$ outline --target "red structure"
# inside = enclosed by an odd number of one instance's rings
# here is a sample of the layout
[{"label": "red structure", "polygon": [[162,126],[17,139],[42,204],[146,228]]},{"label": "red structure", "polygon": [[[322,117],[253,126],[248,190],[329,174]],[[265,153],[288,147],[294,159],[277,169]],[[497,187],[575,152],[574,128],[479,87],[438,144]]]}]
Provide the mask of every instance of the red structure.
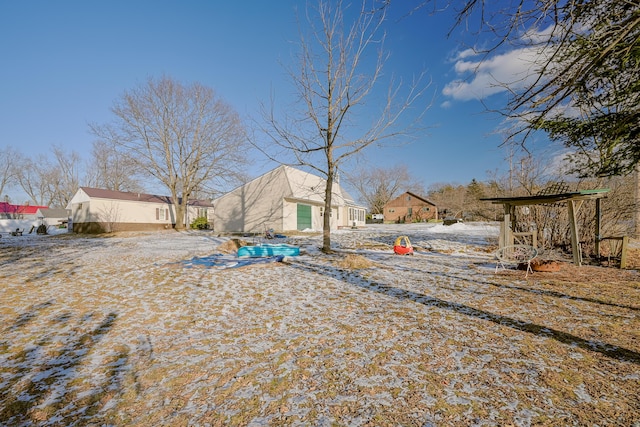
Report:
[{"label": "red structure", "polygon": [[27,219],[30,217],[34,217],[38,209],[42,209],[49,208],[46,206],[38,206],[26,204],[24,205],[17,205],[11,204],[7,202],[0,202],[0,218],[7,219]]}]

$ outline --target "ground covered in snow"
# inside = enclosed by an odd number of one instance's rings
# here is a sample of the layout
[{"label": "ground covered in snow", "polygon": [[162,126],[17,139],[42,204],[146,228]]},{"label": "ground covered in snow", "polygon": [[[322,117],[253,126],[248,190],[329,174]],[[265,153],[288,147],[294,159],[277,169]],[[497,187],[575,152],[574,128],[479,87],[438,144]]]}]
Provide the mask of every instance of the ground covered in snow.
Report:
[{"label": "ground covered in snow", "polygon": [[[321,254],[319,235],[296,235],[285,240],[301,247],[302,255],[279,262],[224,269],[190,261],[215,254],[230,239],[211,232],[147,233],[93,237],[75,235],[4,237],[0,238],[0,425],[36,425],[241,426],[281,425],[418,426],[506,426],[559,425],[640,426],[640,278],[636,272],[608,268],[563,266],[562,274],[496,270],[492,254],[499,234],[495,224],[424,225],[378,225],[333,233],[334,255]],[[390,247],[398,235],[408,235],[417,249],[415,256],[394,256]]]}]

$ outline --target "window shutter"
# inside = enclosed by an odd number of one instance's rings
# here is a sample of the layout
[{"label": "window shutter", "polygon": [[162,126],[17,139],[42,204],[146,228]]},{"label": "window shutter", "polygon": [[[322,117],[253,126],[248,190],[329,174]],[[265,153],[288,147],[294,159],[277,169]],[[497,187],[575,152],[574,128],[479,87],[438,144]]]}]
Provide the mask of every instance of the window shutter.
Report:
[{"label": "window shutter", "polygon": [[156,208],[156,220],[159,220],[159,208]]},{"label": "window shutter", "polygon": [[169,210],[167,209],[165,209],[165,220],[168,220],[169,218]]}]

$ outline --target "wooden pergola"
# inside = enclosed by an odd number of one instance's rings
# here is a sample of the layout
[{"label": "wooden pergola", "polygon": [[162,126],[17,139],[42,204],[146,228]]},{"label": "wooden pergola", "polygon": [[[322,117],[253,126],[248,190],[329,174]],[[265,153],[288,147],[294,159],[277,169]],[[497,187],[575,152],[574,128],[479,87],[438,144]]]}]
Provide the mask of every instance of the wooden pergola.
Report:
[{"label": "wooden pergola", "polygon": [[[596,200],[596,232],[595,240],[596,248],[596,253],[600,253],[599,247],[600,243],[601,200],[609,191],[609,189],[594,189],[574,192],[566,192],[558,194],[551,194],[515,197],[482,198],[479,200],[489,201],[495,204],[502,204],[504,209],[504,217],[501,223],[499,243],[500,248],[514,244],[514,231],[516,223],[515,207],[520,206],[525,206],[547,204],[565,203],[568,209],[568,214],[570,223],[571,243],[574,264],[578,266],[582,265],[582,255],[579,243],[579,232],[576,218],[579,210],[585,200]],[[535,236],[532,243],[535,247]]]}]

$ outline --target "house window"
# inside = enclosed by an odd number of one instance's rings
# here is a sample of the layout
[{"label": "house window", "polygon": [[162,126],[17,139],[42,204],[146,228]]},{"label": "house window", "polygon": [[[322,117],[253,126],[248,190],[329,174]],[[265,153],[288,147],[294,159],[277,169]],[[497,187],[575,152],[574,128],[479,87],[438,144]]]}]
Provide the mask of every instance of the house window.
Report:
[{"label": "house window", "polygon": [[408,209],[408,215],[412,215],[412,209],[410,206]]},{"label": "house window", "polygon": [[410,201],[411,200],[411,196],[408,195],[406,198],[407,201]]},{"label": "house window", "polygon": [[197,213],[198,217],[202,217],[207,218],[207,208],[198,208]]},{"label": "house window", "polygon": [[422,210],[424,212],[429,212],[430,210],[430,208],[428,207],[423,207]]},{"label": "house window", "polygon": [[169,214],[168,209],[158,208],[156,208],[156,220],[162,220],[160,221],[168,220],[169,218]]},{"label": "house window", "polygon": [[365,219],[365,211],[361,209],[351,208],[349,208],[349,221],[364,221]]},{"label": "house window", "polygon": [[393,209],[389,209],[389,213],[392,213],[396,211]]}]

